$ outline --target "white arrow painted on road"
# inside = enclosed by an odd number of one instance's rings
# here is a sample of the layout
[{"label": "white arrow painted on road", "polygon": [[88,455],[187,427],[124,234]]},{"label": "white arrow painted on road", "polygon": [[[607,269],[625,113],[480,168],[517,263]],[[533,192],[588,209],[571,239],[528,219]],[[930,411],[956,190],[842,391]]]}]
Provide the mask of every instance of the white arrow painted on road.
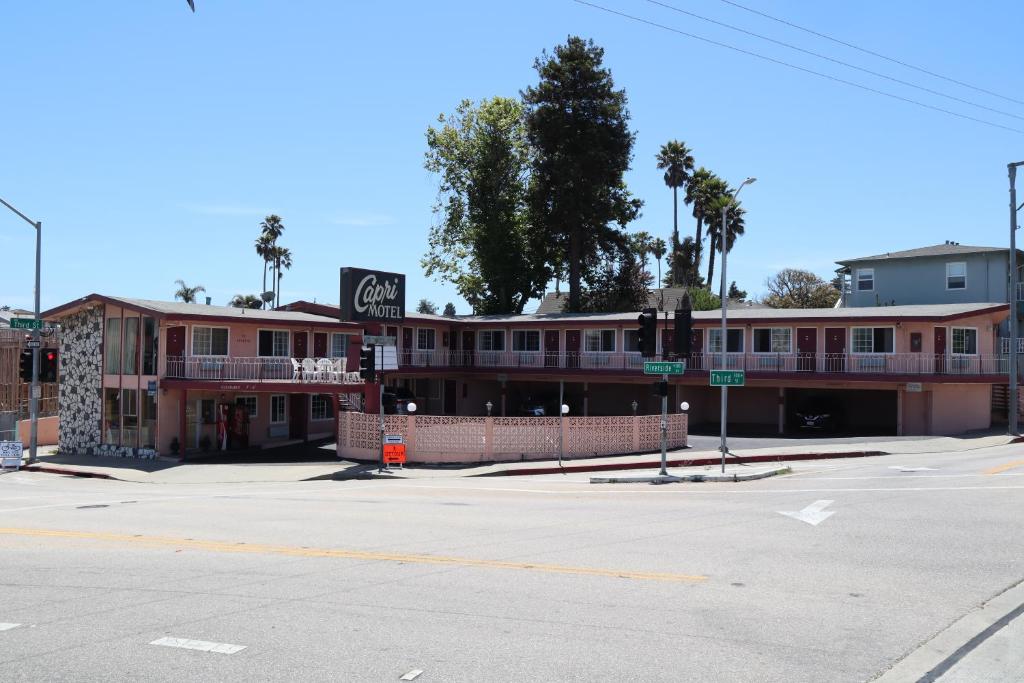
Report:
[{"label": "white arrow painted on road", "polygon": [[781,511],[779,513],[815,526],[834,514],[834,511],[825,511],[824,509],[835,501],[830,500],[819,500],[798,511]]},{"label": "white arrow painted on road", "polygon": [[895,466],[889,466],[889,469],[893,469],[898,470],[901,472],[907,472],[930,471],[936,471],[937,468],[923,467],[917,467]]}]

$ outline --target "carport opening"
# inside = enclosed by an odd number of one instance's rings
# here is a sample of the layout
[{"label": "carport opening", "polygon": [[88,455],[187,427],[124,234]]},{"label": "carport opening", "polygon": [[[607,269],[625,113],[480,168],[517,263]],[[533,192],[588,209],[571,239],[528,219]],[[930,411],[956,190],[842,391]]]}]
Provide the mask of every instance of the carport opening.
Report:
[{"label": "carport opening", "polygon": [[897,391],[891,390],[786,389],[786,432],[794,436],[820,434],[866,436],[885,436],[897,434],[898,411]]}]

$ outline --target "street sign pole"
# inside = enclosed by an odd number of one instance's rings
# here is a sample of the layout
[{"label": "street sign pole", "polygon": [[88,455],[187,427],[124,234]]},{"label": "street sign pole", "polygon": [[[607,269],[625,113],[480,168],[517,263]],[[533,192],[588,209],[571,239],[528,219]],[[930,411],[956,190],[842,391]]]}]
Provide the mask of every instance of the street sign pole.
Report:
[{"label": "street sign pole", "polygon": [[30,443],[29,464],[37,462],[38,428],[38,420],[40,389],[39,382],[40,356],[40,292],[41,240],[41,221],[35,223],[36,231],[35,276],[35,292],[34,301],[36,326],[33,332],[33,370],[30,403],[31,422],[30,427]]},{"label": "street sign pole", "polygon": [[384,456],[385,434],[386,429],[384,408],[383,395],[383,370],[376,371],[376,378],[378,386],[379,426],[380,435],[379,444],[379,465],[378,472],[383,474],[384,468]]},{"label": "street sign pole", "polygon": [[668,401],[666,388],[669,375],[663,373],[662,378],[662,390],[664,395],[662,396],[661,433],[661,465],[660,476],[667,476],[667,403]]}]

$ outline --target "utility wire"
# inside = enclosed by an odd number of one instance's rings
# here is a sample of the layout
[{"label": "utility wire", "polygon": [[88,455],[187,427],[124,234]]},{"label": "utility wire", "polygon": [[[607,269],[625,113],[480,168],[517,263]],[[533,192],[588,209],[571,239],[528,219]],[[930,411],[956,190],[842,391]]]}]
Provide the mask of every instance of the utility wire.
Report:
[{"label": "utility wire", "polygon": [[877,52],[859,46],[771,15],[730,0],[719,0],[724,3],[770,20],[861,52],[928,75],[946,81],[992,96],[1018,104],[1024,104],[1023,101],[954,79]]},{"label": "utility wire", "polygon": [[721,42],[612,9],[584,0],[573,0],[573,2],[640,23],[658,28],[703,42],[727,49],[822,78],[910,104],[988,126],[1024,135],[1024,130],[1004,125],[957,112],[844,79],[780,60],[752,51]]},{"label": "utility wire", "polygon": [[735,31],[775,44],[852,69],[941,97],[991,112],[1024,121],[1024,116],[993,108],[906,81],[856,65],[782,41],[688,11],[657,0],[647,0],[648,3]]}]

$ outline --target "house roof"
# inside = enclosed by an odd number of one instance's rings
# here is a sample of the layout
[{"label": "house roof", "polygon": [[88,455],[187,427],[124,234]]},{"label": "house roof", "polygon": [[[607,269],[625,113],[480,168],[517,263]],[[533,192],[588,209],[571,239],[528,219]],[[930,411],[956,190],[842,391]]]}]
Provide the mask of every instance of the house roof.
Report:
[{"label": "house roof", "polygon": [[[666,311],[674,311],[687,288],[683,287],[669,287],[649,290],[647,306]],[[568,299],[567,292],[552,292],[544,295],[536,311],[537,314],[561,313],[564,309]],[[771,308],[763,304],[752,302],[730,299],[729,308]]]},{"label": "house roof", "polygon": [[841,265],[847,265],[859,262],[892,260],[928,257],[935,257],[997,252],[1008,252],[1008,248],[1002,247],[991,247],[963,245],[952,243],[945,243],[936,245],[870,256],[854,258],[835,262]]}]

